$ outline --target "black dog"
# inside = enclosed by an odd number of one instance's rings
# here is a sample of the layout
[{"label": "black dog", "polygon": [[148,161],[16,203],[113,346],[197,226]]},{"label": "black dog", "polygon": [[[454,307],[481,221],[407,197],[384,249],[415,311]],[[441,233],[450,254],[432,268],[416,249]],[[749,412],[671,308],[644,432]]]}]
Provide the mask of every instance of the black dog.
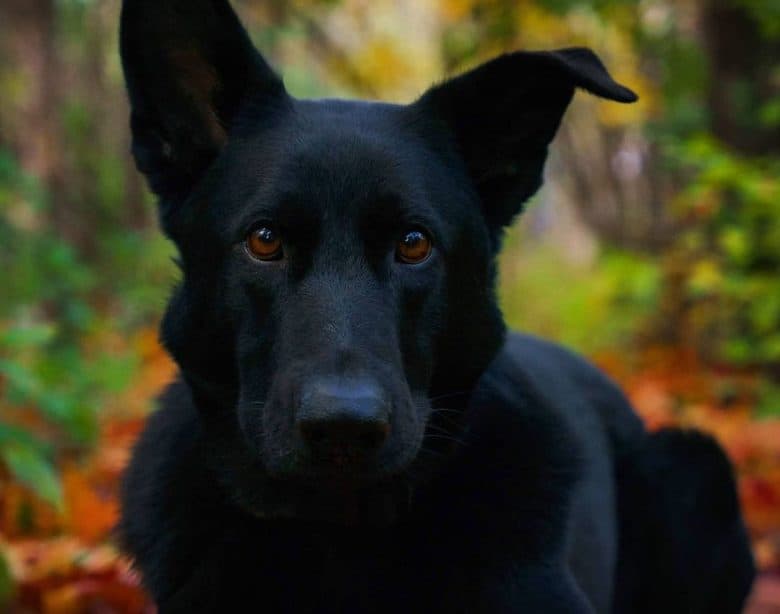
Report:
[{"label": "black dog", "polygon": [[618,389],[594,368],[559,347],[528,337],[507,334],[494,297],[495,258],[503,230],[540,185],[547,148],[576,87],[618,102],[632,102],[635,94],[614,82],[594,54],[584,49],[508,54],[433,88],[410,106],[335,100],[294,100],[254,47],[225,0],[125,0],[122,15],[122,56],[132,108],[133,154],[160,200],[162,226],[179,248],[183,278],[169,302],[161,337],[181,369],[181,379],[168,390],[138,444],[125,480],[120,534],[162,612],[687,612],[738,612],[754,572],[729,465],[716,445],[702,435],[675,432],[647,435]]}]

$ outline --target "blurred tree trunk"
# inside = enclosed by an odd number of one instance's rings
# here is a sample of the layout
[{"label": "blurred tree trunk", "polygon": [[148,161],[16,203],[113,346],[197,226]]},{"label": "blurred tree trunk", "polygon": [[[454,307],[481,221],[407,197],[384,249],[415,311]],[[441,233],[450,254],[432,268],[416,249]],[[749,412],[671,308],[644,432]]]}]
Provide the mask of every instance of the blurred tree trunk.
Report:
[{"label": "blurred tree trunk", "polygon": [[56,144],[57,138],[58,73],[54,51],[55,13],[54,0],[3,0],[0,4],[0,50],[3,60],[2,77],[4,83],[10,85],[11,99],[1,110],[0,123],[4,143],[11,147],[25,170],[38,177],[47,185],[58,184],[62,178]]},{"label": "blurred tree trunk", "polygon": [[560,173],[570,204],[577,212],[581,221],[602,241],[613,246],[655,253],[665,248],[677,234],[678,226],[665,206],[674,189],[669,176],[660,170],[660,154],[657,147],[648,141],[641,133],[624,128],[608,128],[601,125],[594,119],[595,111],[592,101],[581,100],[565,120],[558,137],[559,143],[554,152],[562,161]]},{"label": "blurred tree trunk", "polygon": [[82,245],[86,237],[84,226],[68,205],[65,162],[62,153],[62,137],[60,120],[62,107],[61,74],[62,67],[57,51],[56,0],[1,0],[0,5],[0,53],[2,57],[1,80],[6,86],[2,90],[13,92],[0,111],[0,140],[13,151],[25,171],[37,177],[46,189],[49,200],[48,219],[58,235],[77,245]]},{"label": "blurred tree trunk", "polygon": [[[113,2],[101,1],[82,6],[60,4],[55,0],[0,0],[0,89],[4,94],[4,103],[0,109],[0,144],[13,152],[23,169],[40,180],[49,199],[45,222],[87,259],[99,258],[97,242],[102,230],[120,223],[125,227],[140,230],[148,228],[153,221],[146,206],[142,179],[132,166],[129,150],[128,112],[123,94],[109,78],[109,65],[114,55],[117,8]],[[100,173],[106,171],[105,153],[116,156],[121,167],[113,180],[122,186],[120,195],[106,199],[105,184],[99,181]]]},{"label": "blurred tree trunk", "polygon": [[96,2],[84,15],[84,40],[86,51],[82,59],[79,73],[71,76],[85,94],[78,97],[78,103],[86,108],[91,119],[86,129],[91,137],[85,144],[88,151],[81,154],[84,159],[71,161],[73,168],[81,168],[80,176],[86,175],[83,169],[92,167],[95,174],[99,173],[99,161],[93,158],[95,152],[101,151],[121,155],[121,169],[115,181],[122,181],[123,192],[118,200],[104,198],[94,185],[84,182],[80,187],[83,198],[79,199],[82,204],[81,218],[90,221],[97,233],[103,228],[120,225],[124,228],[140,231],[148,229],[155,222],[145,204],[143,178],[137,170],[130,152],[131,141],[128,120],[130,113],[124,92],[117,89],[110,79],[108,65],[116,52],[114,48],[118,42],[114,39],[118,16],[111,2]]},{"label": "blurred tree trunk", "polygon": [[777,79],[777,71],[780,64],[780,38],[772,38],[762,31],[756,15],[736,1],[706,0],[702,8],[701,26],[710,65],[710,84],[707,98],[711,113],[711,126],[714,136],[740,153],[762,155],[780,152],[780,124],[769,126],[761,120],[761,109],[780,95]]}]

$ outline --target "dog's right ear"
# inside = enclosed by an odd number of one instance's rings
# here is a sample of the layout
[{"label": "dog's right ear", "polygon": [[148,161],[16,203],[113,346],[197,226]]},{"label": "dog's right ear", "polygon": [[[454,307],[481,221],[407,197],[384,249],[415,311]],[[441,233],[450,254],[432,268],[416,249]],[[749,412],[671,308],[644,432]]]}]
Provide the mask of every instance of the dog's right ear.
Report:
[{"label": "dog's right ear", "polygon": [[152,190],[159,195],[164,206],[170,206],[184,199],[207,168],[212,163],[227,139],[231,124],[243,101],[251,94],[254,104],[280,105],[288,99],[281,80],[268,65],[253,45],[227,0],[124,0],[122,8],[120,42],[122,62],[131,106],[132,151],[139,169],[146,176]]}]

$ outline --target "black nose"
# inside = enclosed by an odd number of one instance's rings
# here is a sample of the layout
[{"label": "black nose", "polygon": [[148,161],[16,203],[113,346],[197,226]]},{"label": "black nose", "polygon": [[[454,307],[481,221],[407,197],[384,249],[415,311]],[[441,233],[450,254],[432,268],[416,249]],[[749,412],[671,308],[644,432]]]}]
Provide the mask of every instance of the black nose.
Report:
[{"label": "black nose", "polygon": [[390,407],[388,396],[380,386],[370,379],[330,378],[318,378],[307,381],[302,391],[297,417],[297,426],[306,445],[315,457],[338,464],[359,462],[368,458],[379,450],[389,435],[390,429],[389,417]]}]

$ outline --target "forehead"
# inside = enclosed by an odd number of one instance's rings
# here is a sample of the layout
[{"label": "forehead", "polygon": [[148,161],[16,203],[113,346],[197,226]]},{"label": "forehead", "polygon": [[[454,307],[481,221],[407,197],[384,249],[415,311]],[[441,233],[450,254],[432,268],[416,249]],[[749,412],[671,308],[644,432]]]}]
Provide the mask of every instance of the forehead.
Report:
[{"label": "forehead", "polygon": [[330,207],[371,196],[378,196],[391,192],[410,194],[421,187],[421,179],[415,171],[418,165],[413,161],[421,155],[414,143],[413,134],[405,129],[401,108],[386,104],[339,101],[300,102],[295,114],[284,130],[289,136],[286,142],[285,154],[277,166],[275,189],[326,202]]},{"label": "forehead", "polygon": [[414,211],[417,215],[436,215],[435,187],[431,183],[438,172],[425,144],[414,132],[411,119],[401,106],[353,101],[296,101],[292,110],[268,125],[258,122],[254,126],[251,117],[243,120],[248,129],[239,127],[222,160],[221,201],[237,218],[267,215],[271,218],[285,211],[308,217],[354,215],[367,211],[387,211],[390,204],[402,213]]}]

